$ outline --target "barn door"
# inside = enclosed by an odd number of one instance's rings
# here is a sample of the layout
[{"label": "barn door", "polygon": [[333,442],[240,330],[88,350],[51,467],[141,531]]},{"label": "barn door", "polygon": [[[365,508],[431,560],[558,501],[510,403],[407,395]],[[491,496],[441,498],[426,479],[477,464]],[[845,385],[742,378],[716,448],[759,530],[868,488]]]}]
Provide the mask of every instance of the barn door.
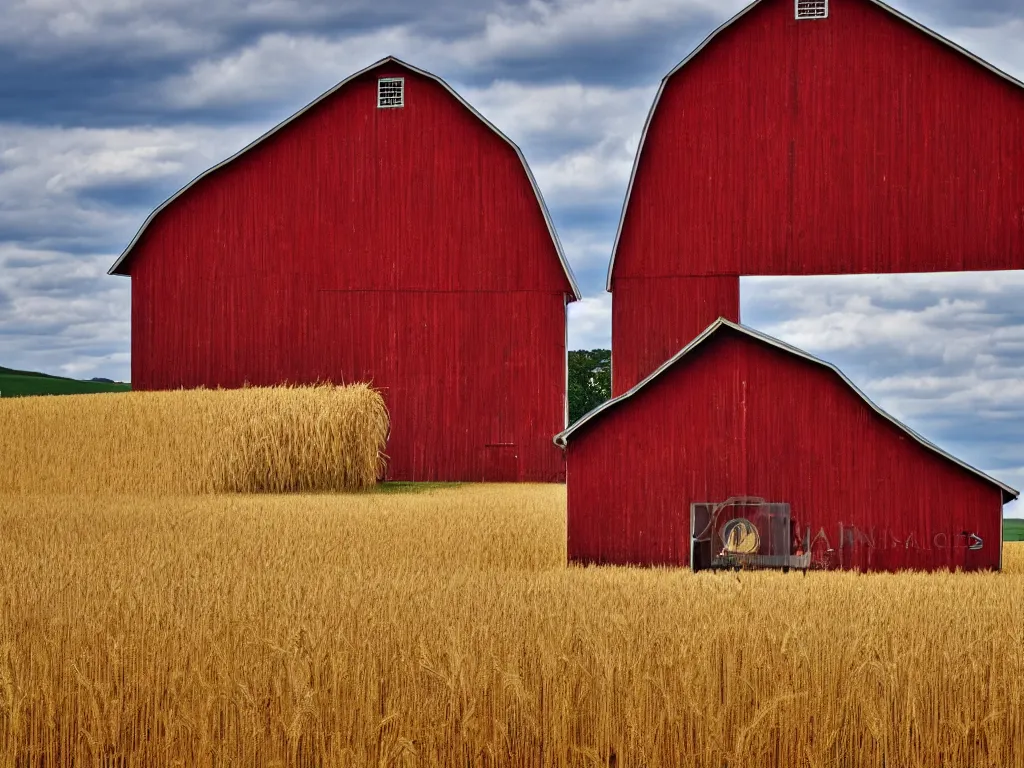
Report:
[{"label": "barn door", "polygon": [[513,343],[513,313],[503,303],[492,310],[489,322],[493,323],[493,331],[486,337],[489,348],[489,380],[486,385],[486,398],[488,403],[489,421],[485,442],[486,467],[485,479],[500,482],[516,482],[519,478],[519,447],[516,440],[517,428],[515,394],[520,383],[517,379],[515,361],[515,347]]}]

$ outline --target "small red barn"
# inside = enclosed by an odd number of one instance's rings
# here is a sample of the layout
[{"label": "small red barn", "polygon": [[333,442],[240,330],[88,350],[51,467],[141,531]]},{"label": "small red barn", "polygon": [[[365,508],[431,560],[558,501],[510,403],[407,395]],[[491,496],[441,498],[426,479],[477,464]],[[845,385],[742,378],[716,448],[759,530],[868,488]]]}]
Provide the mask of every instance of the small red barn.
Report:
[{"label": "small red barn", "polygon": [[809,552],[810,567],[877,570],[962,568],[966,570],[995,569],[1001,566],[1003,504],[1017,497],[1017,491],[952,457],[879,409],[833,366],[757,331],[720,319],[638,385],[591,412],[554,439],[566,451],[568,496],[568,553],[570,562],[707,567],[727,550],[743,553],[750,542],[761,540],[759,552],[769,559]]},{"label": "small red barn", "polygon": [[799,275],[1024,269],[1024,85],[877,0],[759,0],[724,25],[663,79],[643,132],[617,234],[606,287],[613,292],[613,394],[624,393],[721,315],[739,321],[739,277],[745,275]]},{"label": "small red barn", "polygon": [[388,57],[349,78],[232,157],[201,175],[154,211],[110,271],[132,277],[132,384],[141,390],[297,383],[370,381],[384,392],[391,416],[389,479],[463,481],[553,481],[564,477],[563,457],[547,436],[566,426],[566,304],[580,297],[538,187],[519,149],[438,77]]}]

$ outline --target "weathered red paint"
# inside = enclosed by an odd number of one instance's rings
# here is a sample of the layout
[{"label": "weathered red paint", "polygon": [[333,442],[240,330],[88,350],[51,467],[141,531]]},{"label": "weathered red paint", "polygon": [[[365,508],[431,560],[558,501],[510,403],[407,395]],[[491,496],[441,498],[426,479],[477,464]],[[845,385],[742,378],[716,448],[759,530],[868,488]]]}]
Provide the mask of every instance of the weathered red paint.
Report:
[{"label": "weathered red paint", "polygon": [[[809,528],[816,559],[830,546],[842,567],[878,570],[957,568],[971,570],[999,568],[1003,489],[927,448],[870,408],[834,371],[724,326],[644,387],[583,425],[567,439],[568,559],[582,563],[687,566],[690,558],[690,504],[721,502],[735,496],[758,496],[770,502],[788,503],[802,533]],[[975,532],[985,543],[980,551],[968,551],[962,532]]]},{"label": "weathered red paint", "polygon": [[[514,149],[485,125],[438,82],[390,62],[355,79],[267,139],[196,184],[156,216],[130,254],[125,266],[132,278],[132,381],[136,390],[369,380],[383,390],[392,417],[388,478],[405,480],[551,481],[564,477],[563,456],[549,441],[565,422],[565,304],[574,298],[532,186]],[[405,77],[405,108],[377,109],[377,78]]]},{"label": "weathered red paint", "polygon": [[[1024,90],[868,0],[831,0],[828,20],[795,21],[793,0],[764,0],[724,30],[665,83],[642,145],[614,259],[609,288],[615,292],[613,346],[619,393],[646,376],[665,359],[618,359],[640,332],[615,316],[641,314],[617,296],[622,281],[714,275],[796,275],[1024,269]],[[681,331],[667,322],[653,332],[677,336]],[[680,303],[690,300],[683,291],[667,300]],[[732,308],[727,299],[718,314],[729,315]],[[633,287],[631,293],[645,301],[644,292]]]},{"label": "weathered red paint", "polygon": [[701,276],[697,277],[664,277],[656,279],[621,278],[616,281],[613,297],[612,334],[614,341],[612,352],[612,391],[615,396],[626,391],[678,352],[721,316],[738,323],[740,316],[740,279],[735,276]]}]

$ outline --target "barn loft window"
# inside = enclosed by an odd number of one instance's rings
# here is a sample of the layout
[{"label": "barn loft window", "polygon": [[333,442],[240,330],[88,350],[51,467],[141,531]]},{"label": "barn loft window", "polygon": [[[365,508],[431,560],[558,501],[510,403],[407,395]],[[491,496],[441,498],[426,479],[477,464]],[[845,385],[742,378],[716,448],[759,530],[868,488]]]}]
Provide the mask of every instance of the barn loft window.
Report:
[{"label": "barn loft window", "polygon": [[404,78],[380,78],[378,81],[378,108],[399,108],[404,107]]},{"label": "barn loft window", "polygon": [[828,17],[828,0],[796,0],[796,20],[824,19]]}]

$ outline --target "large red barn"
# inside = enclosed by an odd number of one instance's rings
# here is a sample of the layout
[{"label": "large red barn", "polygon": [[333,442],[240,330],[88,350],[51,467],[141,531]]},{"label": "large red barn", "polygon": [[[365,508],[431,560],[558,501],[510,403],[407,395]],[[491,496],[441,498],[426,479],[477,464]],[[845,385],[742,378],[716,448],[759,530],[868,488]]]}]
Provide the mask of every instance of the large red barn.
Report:
[{"label": "large red barn", "polygon": [[759,0],[724,25],[664,78],[646,122],[623,209],[606,287],[613,292],[613,394],[624,393],[721,315],[739,321],[739,277],[745,275],[798,275],[1024,269],[1024,92],[1022,84],[877,0]]},{"label": "large red barn", "polygon": [[538,187],[520,150],[438,77],[389,57],[349,78],[232,157],[198,177],[152,213],[110,272],[132,277],[132,384],[139,390],[297,383],[370,381],[383,390],[391,415],[388,478],[405,480],[552,481],[564,477],[563,455],[549,440],[566,422],[566,304],[580,297]]},{"label": "large red barn", "polygon": [[[568,555],[571,562],[705,567],[729,545],[742,552],[744,520],[752,520],[762,544],[775,546],[764,558],[805,554],[805,566],[878,570],[961,568],[967,570],[996,569],[1002,564],[1002,505],[1018,496],[1017,491],[952,457],[879,409],[834,367],[780,341],[721,318],[637,386],[591,412],[554,439],[566,450],[568,498]],[[727,515],[711,526],[710,513],[723,508]]]}]

